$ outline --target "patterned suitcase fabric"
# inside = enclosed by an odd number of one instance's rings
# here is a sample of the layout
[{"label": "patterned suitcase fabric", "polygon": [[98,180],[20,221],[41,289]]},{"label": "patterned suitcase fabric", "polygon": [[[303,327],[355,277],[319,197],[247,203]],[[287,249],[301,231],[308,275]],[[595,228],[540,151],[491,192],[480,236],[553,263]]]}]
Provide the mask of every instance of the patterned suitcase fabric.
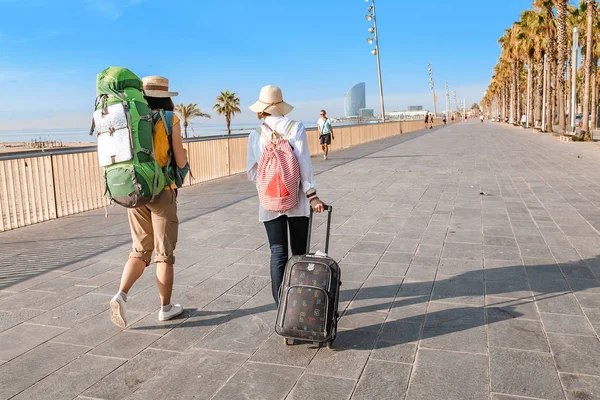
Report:
[{"label": "patterned suitcase fabric", "polygon": [[334,334],[334,320],[337,312],[339,270],[337,265],[332,259],[310,256],[293,257],[288,264],[284,278],[276,329],[277,333],[285,337],[316,341],[328,341]]}]

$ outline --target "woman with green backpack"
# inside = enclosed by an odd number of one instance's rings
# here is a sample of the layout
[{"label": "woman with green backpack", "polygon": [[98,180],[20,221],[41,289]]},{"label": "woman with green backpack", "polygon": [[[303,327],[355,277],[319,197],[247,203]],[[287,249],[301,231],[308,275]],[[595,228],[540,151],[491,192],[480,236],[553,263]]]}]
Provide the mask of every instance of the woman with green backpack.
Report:
[{"label": "woman with green backpack", "polygon": [[173,266],[175,262],[174,252],[178,238],[177,192],[188,169],[187,156],[183,147],[179,118],[173,112],[174,107],[171,97],[176,96],[178,92],[169,92],[167,78],[151,76],[142,79],[145,98],[152,112],[154,157],[158,165],[170,176],[161,193],[149,204],[127,209],[133,244],[133,249],[123,271],[119,291],[110,301],[111,321],[122,328],[128,325],[124,307],[127,301],[127,294],[133,285],[141,276],[151,261],[152,252],[155,253],[157,283],[161,304],[158,320],[165,321],[173,318],[183,313],[183,306],[171,303],[174,275]]}]

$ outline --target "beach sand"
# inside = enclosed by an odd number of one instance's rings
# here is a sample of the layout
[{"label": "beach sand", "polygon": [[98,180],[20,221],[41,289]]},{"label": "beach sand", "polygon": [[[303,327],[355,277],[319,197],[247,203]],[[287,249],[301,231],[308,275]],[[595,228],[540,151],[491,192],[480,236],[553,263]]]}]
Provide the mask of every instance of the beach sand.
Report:
[{"label": "beach sand", "polygon": [[34,146],[31,142],[0,142],[0,154],[4,154],[8,153],[30,151],[42,151],[65,148],[85,147],[96,146],[96,143],[90,142],[82,142],[60,143],[58,142],[54,144],[50,143],[38,143]]}]

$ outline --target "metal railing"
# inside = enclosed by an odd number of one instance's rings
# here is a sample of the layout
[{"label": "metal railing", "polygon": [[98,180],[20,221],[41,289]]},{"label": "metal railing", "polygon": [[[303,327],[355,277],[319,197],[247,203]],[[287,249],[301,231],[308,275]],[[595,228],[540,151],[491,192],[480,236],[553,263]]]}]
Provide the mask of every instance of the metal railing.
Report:
[{"label": "metal railing", "polygon": [[[103,207],[109,203],[104,195],[104,186],[102,170],[99,165],[95,146],[9,153],[0,155],[0,232]],[[187,149],[192,174],[187,176],[184,187],[244,172],[246,156],[248,134],[229,135],[184,139],[184,145]],[[334,127],[335,138],[330,149],[334,151],[404,133],[412,132],[423,128],[423,121],[408,121],[342,126]],[[318,154],[320,147],[317,134],[315,129],[307,129],[310,154]]]}]

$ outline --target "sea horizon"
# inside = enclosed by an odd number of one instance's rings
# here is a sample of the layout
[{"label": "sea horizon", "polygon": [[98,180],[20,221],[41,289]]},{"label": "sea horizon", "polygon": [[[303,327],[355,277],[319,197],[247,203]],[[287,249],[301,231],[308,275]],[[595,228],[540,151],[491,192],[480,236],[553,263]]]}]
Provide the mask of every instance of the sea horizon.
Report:
[{"label": "sea horizon", "polygon": [[[65,143],[95,143],[95,136],[89,136],[89,128],[67,128],[65,129],[33,129],[11,130],[0,130],[0,143],[23,143],[35,141],[55,141]],[[191,123],[188,127],[188,138],[196,137],[219,136],[228,133],[225,124],[217,124]],[[232,134],[241,133],[247,133],[258,126],[258,123],[231,123]],[[306,128],[312,128],[316,127],[316,123],[303,121]],[[340,126],[348,123],[339,123]]]}]

